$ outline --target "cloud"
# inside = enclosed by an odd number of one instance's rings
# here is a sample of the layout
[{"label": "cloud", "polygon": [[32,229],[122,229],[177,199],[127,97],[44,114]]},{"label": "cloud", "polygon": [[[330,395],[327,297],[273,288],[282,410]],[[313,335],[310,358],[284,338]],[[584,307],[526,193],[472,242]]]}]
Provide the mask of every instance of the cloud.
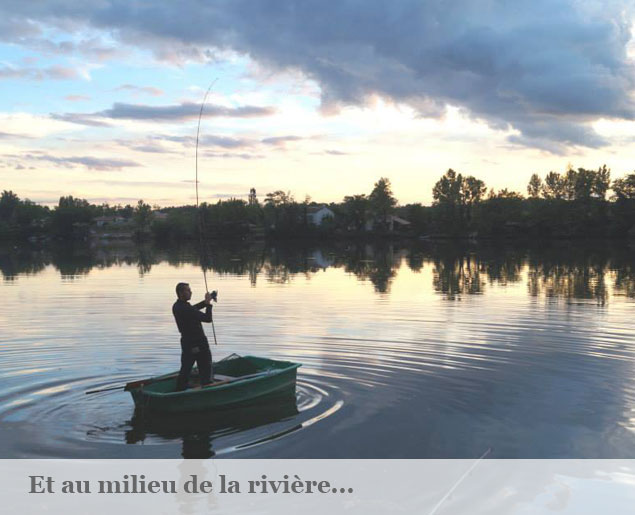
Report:
[{"label": "cloud", "polygon": [[[287,142],[298,141],[305,139],[304,137],[291,135],[283,136],[276,136],[258,139],[257,138],[233,137],[218,135],[205,135],[200,137],[199,142],[199,147],[203,148],[208,147],[218,147],[226,149],[252,149],[261,145],[270,146],[283,147]],[[197,138],[189,136],[173,136],[163,135],[152,138],[173,142],[180,143],[188,147],[194,146]]]},{"label": "cloud", "polygon": [[206,135],[199,140],[199,144],[203,146],[219,147],[228,149],[247,148],[253,147],[256,142],[254,140],[243,138],[237,138],[224,136],[210,135]]},{"label": "cloud", "polygon": [[204,157],[212,158],[229,159],[240,159],[247,160],[264,159],[266,156],[258,154],[240,153],[235,153],[227,152],[223,153],[209,152],[205,152]]},{"label": "cloud", "polygon": [[[598,118],[635,120],[635,65],[628,55],[634,7],[632,0],[536,0],[532,2],[465,0],[446,2],[423,2],[419,0],[343,0],[327,5],[311,0],[219,1],[212,5],[193,0],[175,3],[155,1],[151,7],[141,0],[122,2],[95,0],[72,3],[62,0],[37,3],[3,1],[4,17],[26,25],[24,30],[37,31],[36,23],[60,24],[60,20],[112,32],[120,40],[153,50],[160,59],[201,59],[217,49],[238,51],[272,70],[297,70],[320,85],[323,111],[328,112],[347,105],[364,105],[375,95],[414,107],[421,116],[443,117],[446,104],[459,107],[496,128],[513,128],[521,133],[511,141],[528,146],[603,146],[608,142],[597,136],[589,125]],[[149,119],[181,119],[194,116],[186,106],[131,110],[124,105],[112,109],[112,116],[145,117]],[[20,38],[20,33],[4,37]]]},{"label": "cloud", "polygon": [[68,95],[64,97],[66,101],[75,102],[79,102],[86,101],[90,100],[90,97],[85,95]]},{"label": "cloud", "polygon": [[83,113],[51,113],[50,118],[54,120],[83,125],[94,127],[109,127],[113,125],[103,120],[96,119],[94,115]]},{"label": "cloud", "polygon": [[115,89],[117,90],[126,90],[131,91],[137,93],[145,93],[154,96],[160,96],[164,94],[162,90],[158,88],[150,86],[138,86],[130,84],[124,84]]},{"label": "cloud", "polygon": [[0,40],[17,43],[32,50],[46,54],[66,56],[73,55],[80,55],[95,61],[101,62],[124,57],[127,52],[122,49],[121,45],[115,46],[106,43],[99,37],[86,38],[76,41],[70,40],[54,41],[45,37],[43,28],[38,24],[30,20],[21,20],[15,23],[24,23],[24,28],[14,27],[7,28],[7,24],[0,21]]},{"label": "cloud", "polygon": [[[179,121],[198,118],[200,111],[200,104],[186,102],[181,104],[158,106],[153,106],[138,104],[114,103],[112,108],[94,114],[94,115],[108,118],[117,119],[149,120],[158,121]],[[248,106],[232,107],[208,105],[203,109],[202,117],[222,117],[245,118],[268,116],[274,114],[275,110],[271,107]]]},{"label": "cloud", "polygon": [[21,16],[12,16],[6,13],[2,16],[0,16],[0,40],[7,42],[19,42],[24,39],[34,37],[41,35],[42,30],[38,24],[33,21]]},{"label": "cloud", "polygon": [[281,136],[271,137],[265,138],[261,140],[263,144],[268,145],[279,147],[283,147],[288,142],[298,141],[303,139],[305,139],[299,136],[288,135],[286,136]]},{"label": "cloud", "polygon": [[126,140],[118,139],[120,140],[115,140],[117,144],[138,152],[151,153],[174,154],[174,151],[166,148],[161,144],[154,141],[140,140],[142,141]]},{"label": "cloud", "polygon": [[174,153],[158,144],[144,144],[142,145],[130,146],[131,149],[139,152],[152,153]]},{"label": "cloud", "polygon": [[64,167],[71,168],[75,165],[82,165],[89,169],[104,171],[120,170],[127,167],[135,167],[140,166],[140,164],[130,160],[110,158],[96,158],[91,156],[67,157],[59,157],[41,153],[34,153],[23,156],[27,158],[44,161],[51,162]]},{"label": "cloud", "polygon": [[344,156],[349,155],[349,153],[337,150],[328,150],[328,149],[323,152],[328,155],[339,156]]},{"label": "cloud", "polygon": [[25,79],[42,81],[43,80],[71,80],[79,78],[78,71],[74,68],[59,66],[53,66],[46,68],[24,67],[20,68],[6,65],[0,69],[0,79]]},{"label": "cloud", "polygon": [[0,131],[0,139],[26,139],[24,138],[30,139],[35,137],[30,135],[25,134],[21,134],[4,132]]},{"label": "cloud", "polygon": [[[199,148],[213,148],[215,147],[227,149],[246,149],[251,148],[258,144],[259,140],[232,137],[216,135],[204,135],[199,138]],[[165,148],[155,142],[159,141],[163,141],[180,144],[185,147],[192,147],[196,145],[196,136],[191,136],[156,135],[149,137],[152,141],[141,144],[138,142],[132,142],[121,140],[116,141],[120,144],[134,149],[140,146],[146,146],[154,149]]]}]

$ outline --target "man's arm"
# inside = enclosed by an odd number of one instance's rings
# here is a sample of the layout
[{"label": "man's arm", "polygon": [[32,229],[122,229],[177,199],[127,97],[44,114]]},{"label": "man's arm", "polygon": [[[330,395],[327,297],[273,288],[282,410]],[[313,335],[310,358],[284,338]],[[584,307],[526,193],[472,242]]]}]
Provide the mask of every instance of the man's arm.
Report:
[{"label": "man's arm", "polygon": [[215,291],[210,292],[212,293],[206,293],[205,298],[206,299],[192,306],[194,308],[197,310],[200,310],[209,305],[211,305],[211,300],[212,300],[216,301],[217,297],[217,292]]},{"label": "man's arm", "polygon": [[[212,321],[212,308],[211,301],[215,296],[215,292],[211,293],[205,293],[205,300],[192,306],[192,311],[200,322],[208,322],[208,323]],[[206,308],[204,313],[200,313],[202,312],[198,311],[204,307]]]}]

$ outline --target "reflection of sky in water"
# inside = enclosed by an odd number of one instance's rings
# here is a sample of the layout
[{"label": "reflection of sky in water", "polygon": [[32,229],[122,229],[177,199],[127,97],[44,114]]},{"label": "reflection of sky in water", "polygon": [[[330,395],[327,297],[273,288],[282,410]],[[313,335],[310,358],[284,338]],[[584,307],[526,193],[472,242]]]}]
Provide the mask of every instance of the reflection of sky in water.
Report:
[{"label": "reflection of sky in water", "polygon": [[[599,255],[583,251],[554,252],[485,250],[460,252],[362,247],[312,251],[289,250],[227,251],[211,260],[215,268],[208,275],[210,287],[220,291],[213,317],[220,346],[211,348],[216,358],[233,352],[301,361],[298,393],[303,409],[274,421],[267,417],[232,428],[203,427],[202,447],[242,457],[478,457],[491,446],[493,457],[635,457],[635,402],[632,276],[628,253]],[[186,434],[176,427],[169,437],[149,426],[135,427],[135,445],[125,445],[133,410],[128,394],[114,393],[85,396],[84,391],[179,368],[179,344],[171,312],[176,281],[190,281],[196,300],[204,291],[202,272],[191,260],[154,251],[140,267],[138,250],[95,253],[59,264],[60,257],[41,255],[39,265],[4,255],[0,261],[6,279],[0,285],[7,303],[0,316],[1,371],[0,420],[6,429],[1,436],[3,457],[32,456],[179,457]],[[211,327],[206,330],[213,346]]]}]

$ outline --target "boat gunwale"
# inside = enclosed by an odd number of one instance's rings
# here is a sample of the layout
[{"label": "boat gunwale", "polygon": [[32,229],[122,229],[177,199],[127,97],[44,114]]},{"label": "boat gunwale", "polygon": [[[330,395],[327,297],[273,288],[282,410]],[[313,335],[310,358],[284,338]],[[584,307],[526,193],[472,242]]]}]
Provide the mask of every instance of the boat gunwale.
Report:
[{"label": "boat gunwale", "polygon": [[[302,366],[302,363],[286,362],[291,364],[285,368],[269,370],[263,370],[263,375],[259,376],[242,379],[238,378],[225,384],[205,388],[189,389],[181,391],[167,392],[158,392],[145,389],[144,385],[128,390],[131,392],[138,392],[147,396],[164,398],[177,397],[185,395],[196,395],[206,393],[221,391],[237,386],[251,383],[277,376],[283,373],[292,371]],[[169,373],[162,376],[157,376],[153,382],[146,386],[173,378],[175,373]],[[282,360],[270,360],[279,362]],[[245,356],[247,359],[249,356]]]}]

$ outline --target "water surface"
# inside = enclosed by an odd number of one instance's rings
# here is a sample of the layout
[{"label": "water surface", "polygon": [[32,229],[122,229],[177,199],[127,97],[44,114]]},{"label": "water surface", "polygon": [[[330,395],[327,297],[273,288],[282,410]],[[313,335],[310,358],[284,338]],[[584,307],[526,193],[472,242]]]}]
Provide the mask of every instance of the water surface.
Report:
[{"label": "water surface", "polygon": [[[295,397],[278,398],[254,408],[182,417],[148,417],[135,413],[131,397],[122,391],[85,395],[86,391],[175,370],[179,362],[178,334],[170,311],[177,281],[190,281],[196,299],[204,294],[203,277],[196,252],[135,247],[34,250],[13,248],[0,250],[1,289],[4,302],[0,322],[0,458],[126,458],[229,457],[296,458],[476,458],[488,450],[493,458],[635,458],[635,260],[633,250],[601,243],[521,248],[424,244],[416,247],[353,245],[318,247],[219,246],[207,261],[209,286],[220,291],[213,318],[219,345],[211,347],[215,360],[236,352],[302,362]],[[212,330],[205,326],[212,346]]]}]

